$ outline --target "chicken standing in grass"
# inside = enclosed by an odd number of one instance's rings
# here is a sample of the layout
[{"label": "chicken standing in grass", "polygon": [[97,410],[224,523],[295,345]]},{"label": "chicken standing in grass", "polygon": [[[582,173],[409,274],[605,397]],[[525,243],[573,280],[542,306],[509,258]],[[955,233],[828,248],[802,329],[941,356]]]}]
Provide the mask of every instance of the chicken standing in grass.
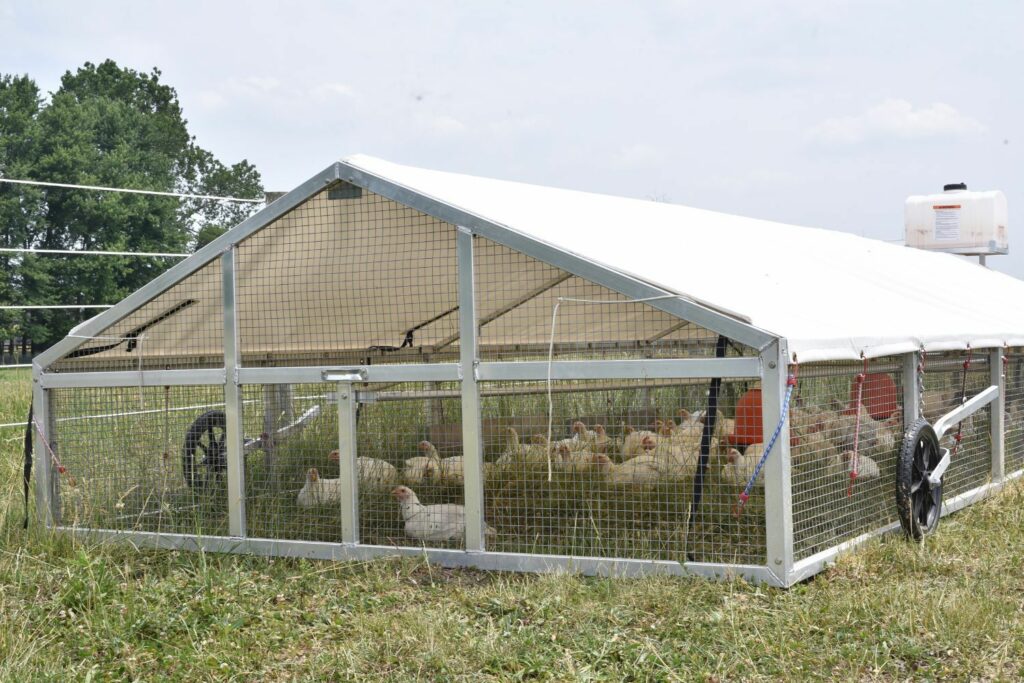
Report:
[{"label": "chicken standing in grass", "polygon": [[[742,453],[736,449],[730,449],[726,455],[726,463],[722,469],[722,478],[731,485],[738,486],[746,486],[753,474],[763,454],[763,443],[750,444]],[[764,487],[764,469],[759,472],[754,484],[758,487]]]},{"label": "chicken standing in grass", "polygon": [[668,480],[683,480],[693,476],[696,470],[697,462],[696,454],[686,452],[668,439],[657,440],[651,436],[646,436],[639,442],[644,454],[619,464],[601,468],[606,474],[609,481],[613,484],[639,486],[647,486]]},{"label": "chicken standing in grass", "polygon": [[[623,429],[625,434],[621,452],[623,462],[642,455],[646,452],[643,446],[644,438],[650,438],[656,441],[659,437],[655,432],[644,430],[635,430],[628,426]],[[657,427],[661,428],[661,421]]]},{"label": "chicken standing in grass", "polygon": [[319,505],[338,504],[341,499],[341,488],[342,482],[341,478],[333,479],[323,479],[316,468],[312,468],[307,471],[305,484],[297,496],[297,503],[299,507],[307,508]]},{"label": "chicken standing in grass", "polygon": [[[398,479],[398,470],[387,461],[377,458],[360,456],[356,458],[358,471],[359,482],[373,487],[384,487],[394,485]],[[339,450],[334,450],[329,453],[328,459],[333,462],[340,462]]]},{"label": "chicken standing in grass", "polygon": [[[455,504],[422,505],[413,490],[405,486],[397,486],[390,492],[399,503],[404,523],[404,531],[407,536],[421,541],[445,541],[458,539],[464,535],[466,526],[466,515],[464,506]],[[496,531],[491,526],[484,524],[485,535],[495,535]]]},{"label": "chicken standing in grass", "polygon": [[581,450],[586,450],[595,453],[605,453],[609,445],[609,438],[603,425],[596,424],[593,429],[589,429],[586,424],[581,421],[576,421],[573,425],[574,439],[579,441],[582,447]]},{"label": "chicken standing in grass", "polygon": [[418,443],[419,450],[424,453],[429,462],[433,464],[435,468],[434,472],[442,484],[462,485],[464,481],[464,456],[441,458],[436,448],[431,442],[424,440]]},{"label": "chicken standing in grass", "polygon": [[[828,463],[828,473],[833,476],[847,478],[852,474],[854,466],[853,451],[846,451],[830,457]],[[863,455],[857,455],[857,481],[879,479],[881,475],[880,469],[877,463],[873,458]]]}]

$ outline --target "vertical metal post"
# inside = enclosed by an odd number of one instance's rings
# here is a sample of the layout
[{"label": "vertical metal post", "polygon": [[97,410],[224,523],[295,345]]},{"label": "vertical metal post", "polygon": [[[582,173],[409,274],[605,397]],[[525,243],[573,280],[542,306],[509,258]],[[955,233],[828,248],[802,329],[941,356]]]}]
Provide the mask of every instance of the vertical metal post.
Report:
[{"label": "vertical metal post", "polygon": [[[787,417],[774,448],[764,467],[765,485],[765,510],[767,562],[769,572],[781,586],[789,586],[794,560],[794,541],[792,501],[789,421]],[[762,362],[762,391],[763,443],[768,444],[779,421],[785,396],[788,365],[788,350],[779,342],[774,342],[760,354]]]},{"label": "vertical metal post", "polygon": [[337,387],[339,438],[338,444],[339,454],[339,476],[342,482],[340,501],[341,506],[342,542],[354,544],[359,542],[358,478],[356,415],[357,402],[352,382],[339,382]]},{"label": "vertical metal post", "polygon": [[[46,528],[54,525],[59,518],[59,498],[52,480],[51,457],[36,427],[32,424],[31,428],[34,441],[33,450],[36,462],[35,483],[36,513],[39,520]],[[53,442],[54,436],[50,428],[48,397],[40,382],[41,367],[33,365],[32,405],[33,419],[44,430],[46,441]]]},{"label": "vertical metal post", "polygon": [[467,551],[484,551],[483,488],[483,455],[481,411],[479,388],[476,377],[477,355],[477,322],[476,318],[473,258],[473,235],[469,229],[459,226],[457,231],[458,285],[460,338],[461,396],[465,490],[466,534],[465,542]]},{"label": "vertical metal post", "polygon": [[1004,369],[1004,349],[991,349],[989,359],[991,384],[999,387],[999,395],[996,401],[991,403],[990,421],[992,469],[991,476],[993,482],[1000,482],[1005,477],[1005,409],[1006,381]]},{"label": "vertical metal post", "polygon": [[918,370],[921,360],[921,353],[914,352],[903,355],[902,385],[903,395],[903,418],[904,426],[907,427],[921,415],[921,388],[918,382]]},{"label": "vertical metal post", "polygon": [[241,362],[236,302],[236,283],[235,260],[237,247],[233,246],[221,256],[223,283],[225,373],[225,392],[227,483],[229,522],[229,534],[240,538],[246,536],[245,519],[245,492],[241,388],[238,381],[238,372]]}]

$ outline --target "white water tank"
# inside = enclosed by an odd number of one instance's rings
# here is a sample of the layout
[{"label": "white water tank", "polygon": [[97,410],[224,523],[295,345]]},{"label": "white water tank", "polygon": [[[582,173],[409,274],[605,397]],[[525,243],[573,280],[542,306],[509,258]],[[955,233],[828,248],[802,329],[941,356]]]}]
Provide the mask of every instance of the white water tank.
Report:
[{"label": "white water tank", "polygon": [[910,247],[968,255],[1008,254],[1007,205],[1005,195],[999,191],[968,191],[964,183],[945,185],[944,192],[930,195],[912,196],[905,201],[906,244]]}]

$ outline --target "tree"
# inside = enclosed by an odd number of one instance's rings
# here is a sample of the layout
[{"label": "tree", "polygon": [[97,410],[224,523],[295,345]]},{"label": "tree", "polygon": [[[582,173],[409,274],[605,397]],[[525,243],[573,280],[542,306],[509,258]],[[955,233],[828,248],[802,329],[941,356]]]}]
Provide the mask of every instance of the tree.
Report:
[{"label": "tree", "polygon": [[[46,102],[28,76],[0,78],[0,175],[67,183],[246,197],[262,197],[261,179],[256,169],[246,161],[227,166],[199,146],[189,132],[174,88],[160,82],[160,70],[142,74],[108,60],[98,65],[87,63],[75,73],[65,72],[58,90]],[[0,219],[4,219],[3,246],[160,252],[186,252],[211,233],[222,231],[253,213],[255,205],[141,195],[7,185],[0,189]],[[5,270],[19,273],[0,294],[4,299],[29,304],[93,304],[117,302],[176,262],[161,258],[54,256],[30,255],[5,259]],[[21,330],[43,347],[53,344],[88,313],[54,310],[16,316],[18,322],[12,327],[12,315],[1,321],[7,334]]]}]

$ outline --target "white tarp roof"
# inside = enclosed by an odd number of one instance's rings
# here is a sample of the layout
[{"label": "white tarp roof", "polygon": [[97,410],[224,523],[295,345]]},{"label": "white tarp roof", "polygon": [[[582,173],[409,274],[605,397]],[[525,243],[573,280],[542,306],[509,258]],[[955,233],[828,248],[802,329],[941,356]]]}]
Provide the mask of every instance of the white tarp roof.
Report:
[{"label": "white tarp roof", "polygon": [[[761,329],[788,340],[789,349],[803,362],[880,356],[917,350],[947,350],[1024,344],[1024,315],[1017,303],[1024,300],[1024,282],[951,255],[922,251],[840,232],[796,226],[661,203],[524,184],[402,166],[360,154],[344,159],[345,163],[493,222],[733,315]],[[893,207],[894,218],[902,215],[899,207]]]}]

